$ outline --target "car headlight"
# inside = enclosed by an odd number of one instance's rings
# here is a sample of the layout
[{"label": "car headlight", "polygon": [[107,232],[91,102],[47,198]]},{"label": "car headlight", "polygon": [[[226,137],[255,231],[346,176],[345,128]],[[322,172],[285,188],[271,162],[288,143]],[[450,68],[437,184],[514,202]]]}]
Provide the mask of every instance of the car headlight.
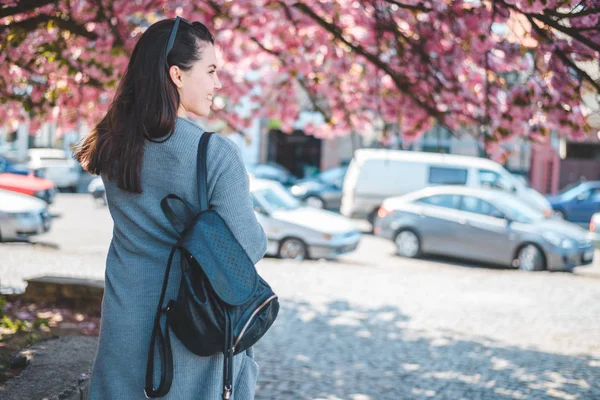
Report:
[{"label": "car headlight", "polygon": [[543,235],[544,239],[554,246],[567,249],[575,247],[576,242],[571,239],[565,238],[560,235],[553,232],[545,232]]},{"label": "car headlight", "polygon": [[306,194],[307,190],[306,188],[299,186],[293,186],[291,189],[291,193],[295,196],[301,196],[305,194]]}]

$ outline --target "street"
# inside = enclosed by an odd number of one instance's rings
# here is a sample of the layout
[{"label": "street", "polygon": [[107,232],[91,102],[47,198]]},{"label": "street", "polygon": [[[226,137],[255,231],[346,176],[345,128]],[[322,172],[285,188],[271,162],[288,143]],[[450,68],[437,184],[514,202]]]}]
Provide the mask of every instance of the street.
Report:
[{"label": "street", "polygon": [[[260,372],[256,399],[348,399],[353,400],[400,399],[600,399],[600,255],[597,250],[594,266],[576,268],[573,273],[532,273],[437,258],[410,260],[395,256],[393,244],[365,233],[358,250],[333,261],[284,262],[274,258],[265,258],[256,267],[281,298],[281,311],[274,326],[254,349]],[[23,278],[44,275],[59,275],[102,279],[106,254],[113,226],[107,208],[95,203],[89,195],[60,193],[50,209],[56,216],[51,231],[26,243],[0,243],[0,288],[24,289]]]}]

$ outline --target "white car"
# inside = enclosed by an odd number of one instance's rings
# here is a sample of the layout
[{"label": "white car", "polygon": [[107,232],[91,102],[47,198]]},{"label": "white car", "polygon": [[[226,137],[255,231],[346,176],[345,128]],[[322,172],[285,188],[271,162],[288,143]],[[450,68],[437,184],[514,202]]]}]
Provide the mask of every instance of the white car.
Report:
[{"label": "white car", "polygon": [[37,148],[28,150],[28,164],[29,168],[40,172],[40,176],[54,182],[57,188],[62,189],[67,189],[75,193],[80,176],[80,171],[76,161],[68,156],[65,150],[52,148]]},{"label": "white car", "polygon": [[0,241],[26,240],[31,236],[47,232],[51,226],[51,217],[47,209],[47,203],[41,200],[31,196],[15,192],[0,189]]},{"label": "white car", "polygon": [[361,238],[360,233],[349,219],[332,212],[321,210],[306,206],[295,198],[278,182],[260,179],[250,179],[250,189],[257,218],[266,233],[268,241],[267,254],[286,259],[302,260],[307,259],[334,258],[338,255],[354,251],[357,247]]},{"label": "white car", "polygon": [[345,177],[340,211],[342,215],[353,218],[366,218],[372,223],[375,219],[377,211],[385,199],[403,195],[432,186],[449,185],[457,185],[475,188],[489,188],[512,194],[524,202],[548,216],[552,216],[552,208],[548,200],[541,194],[525,185],[522,178],[518,178],[510,173],[501,165],[489,159],[460,155],[384,149],[360,149],[355,152]]}]

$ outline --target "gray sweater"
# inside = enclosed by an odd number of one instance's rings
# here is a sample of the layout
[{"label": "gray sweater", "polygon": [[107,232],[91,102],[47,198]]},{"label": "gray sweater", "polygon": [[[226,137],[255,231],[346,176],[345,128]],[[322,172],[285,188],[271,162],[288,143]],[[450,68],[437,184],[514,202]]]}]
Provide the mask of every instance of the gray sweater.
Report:
[{"label": "gray sweater", "polygon": [[[144,151],[141,176],[143,194],[135,194],[123,191],[103,175],[109,208],[114,223],[113,236],[106,262],[105,283],[99,346],[92,373],[90,400],[125,400],[146,399],[143,392],[148,350],[153,322],[169,253],[178,236],[160,208],[160,200],[169,193],[175,194],[199,210],[198,187],[196,180],[198,142],[203,132],[199,126],[184,118],[178,118],[174,134],[164,143],[147,142]],[[207,164],[208,197],[210,206],[221,215],[255,264],[262,258],[266,250],[266,236],[255,215],[249,193],[249,180],[239,150],[235,144],[223,136],[213,134],[208,145]],[[172,333],[174,372],[173,386],[165,399],[182,400],[199,400],[218,399],[222,390],[222,370],[223,356],[199,357],[188,351]],[[251,351],[234,356],[234,384],[233,399],[238,400],[253,399],[258,370]],[[180,279],[179,260],[177,255],[171,269],[166,299],[175,299]],[[154,386],[158,383],[160,368],[156,368]],[[160,365],[157,354],[155,365]]]}]

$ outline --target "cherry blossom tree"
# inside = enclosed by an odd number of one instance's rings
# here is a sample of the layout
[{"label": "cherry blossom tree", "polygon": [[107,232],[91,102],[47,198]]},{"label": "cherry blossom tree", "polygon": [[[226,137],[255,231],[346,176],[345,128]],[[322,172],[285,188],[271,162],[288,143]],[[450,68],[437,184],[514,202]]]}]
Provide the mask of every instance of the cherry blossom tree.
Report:
[{"label": "cherry blossom tree", "polygon": [[[326,0],[301,2],[290,0],[221,0],[169,2],[165,0],[11,0],[0,6],[0,121],[7,122],[28,118],[34,132],[42,121],[57,121],[62,129],[69,129],[80,120],[96,122],[105,110],[137,38],[154,20],[177,15],[204,22],[214,33],[222,55],[221,77],[224,84],[214,117],[226,120],[234,129],[244,129],[254,117],[278,118],[284,131],[290,131],[300,111],[297,93],[300,89],[308,98],[309,108],[322,114],[325,123],[305,125],[305,132],[321,137],[368,131],[377,120],[399,128],[405,143],[416,139],[436,123],[455,133],[465,126],[476,127],[489,153],[501,153],[500,144],[516,136],[543,142],[552,130],[571,138],[583,138],[588,130],[582,92],[600,93],[600,83],[588,71],[600,58],[600,0]],[[232,111],[245,98],[255,105],[251,114],[243,117]]]}]

